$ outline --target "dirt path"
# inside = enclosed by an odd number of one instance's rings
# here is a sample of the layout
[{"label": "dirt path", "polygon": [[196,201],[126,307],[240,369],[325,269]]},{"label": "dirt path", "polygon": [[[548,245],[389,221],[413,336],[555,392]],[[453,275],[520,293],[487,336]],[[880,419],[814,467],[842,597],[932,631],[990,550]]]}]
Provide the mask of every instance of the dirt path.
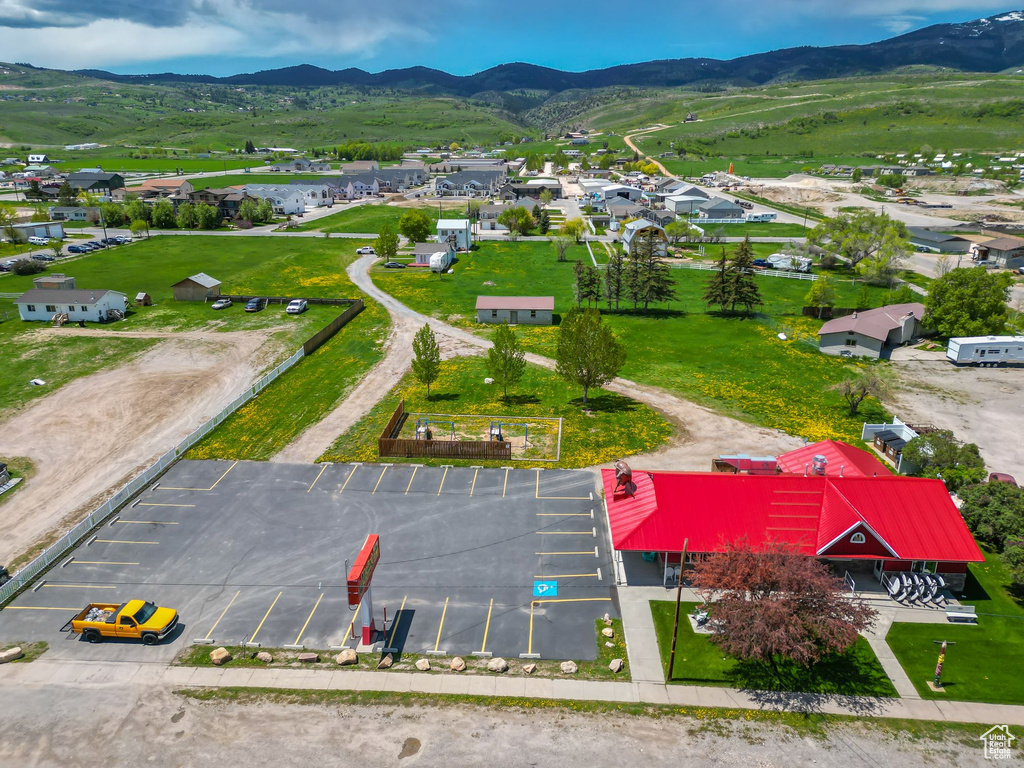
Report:
[{"label": "dirt path", "polygon": [[[121,334],[169,338],[127,364],[81,378],[38,400],[0,425],[0,455],[28,457],[36,463],[37,473],[25,488],[3,505],[0,517],[0,563],[6,563],[49,535],[70,526],[135,474],[220,410],[252,382],[270,358],[265,332],[154,334]],[[84,334],[92,336],[114,334],[85,329]]]},{"label": "dirt path", "polygon": [[659,125],[631,133],[623,137],[624,143],[631,149],[644,159],[658,167],[663,175],[667,177],[674,178],[673,174],[669,173],[663,164],[658,160],[651,157],[641,150],[633,143],[633,139],[638,136],[663,130],[670,126]]},{"label": "dirt path", "polygon": [[[352,393],[323,420],[309,429],[275,457],[274,461],[313,462],[347,429],[370,410],[399,380],[410,365],[412,337],[423,324],[429,322],[446,357],[458,354],[481,354],[492,345],[489,341],[414,311],[378,288],[370,278],[368,269],[376,257],[368,256],[354,261],[348,268],[348,274],[359,289],[382,304],[391,314],[393,327],[386,356],[367,376]],[[801,441],[776,430],[763,429],[718,414],[659,388],[642,385],[618,377],[605,388],[633,398],[660,411],[681,428],[673,443],[658,451],[633,459],[647,469],[709,470],[711,458],[722,453],[744,452],[759,455],[779,453],[800,446]],[[540,355],[527,354],[528,362],[553,370],[556,362]]]}]

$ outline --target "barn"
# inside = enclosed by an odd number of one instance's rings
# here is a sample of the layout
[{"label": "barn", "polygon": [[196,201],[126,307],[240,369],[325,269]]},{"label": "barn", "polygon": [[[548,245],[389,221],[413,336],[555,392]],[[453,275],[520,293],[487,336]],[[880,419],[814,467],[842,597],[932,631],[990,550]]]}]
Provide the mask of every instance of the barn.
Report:
[{"label": "barn", "polygon": [[198,273],[172,285],[174,299],[178,301],[205,301],[210,298],[221,296],[221,282],[204,273]]}]

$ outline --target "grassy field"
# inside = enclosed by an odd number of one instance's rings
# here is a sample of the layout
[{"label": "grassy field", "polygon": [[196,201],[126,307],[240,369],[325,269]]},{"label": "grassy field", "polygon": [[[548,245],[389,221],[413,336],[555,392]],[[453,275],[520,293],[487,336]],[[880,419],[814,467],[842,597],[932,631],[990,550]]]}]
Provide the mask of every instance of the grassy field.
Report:
[{"label": "grassy field", "polygon": [[[760,276],[764,321],[707,312],[701,298],[709,273],[692,270],[672,270],[679,298],[669,305],[655,308],[646,316],[629,311],[605,312],[628,352],[620,375],[638,382],[660,386],[725,413],[812,440],[835,439],[858,441],[863,421],[886,415],[875,401],[866,401],[859,416],[849,418],[844,400],[825,388],[863,369],[864,364],[820,354],[815,347],[793,339],[798,337],[815,338],[820,322],[799,315],[809,282]],[[565,313],[572,304],[573,260],[590,258],[583,246],[573,249],[567,263],[558,263],[551,245],[536,242],[486,243],[460,261],[453,275],[440,276],[415,270],[376,270],[371,274],[378,286],[415,309],[473,331],[483,332],[474,320],[476,295],[521,295],[526,285],[531,295],[554,295],[556,313]],[[556,327],[518,327],[523,343],[532,351],[553,356],[556,342]],[[840,306],[854,300],[860,285],[837,281]],[[881,305],[887,292],[872,288],[873,305]],[[790,339],[782,342],[775,335],[783,329]]]},{"label": "grassy field", "polygon": [[[628,398],[601,390],[591,391],[587,409],[581,406],[582,390],[568,384],[547,369],[528,365],[522,382],[510,389],[508,402],[503,402],[500,389],[482,383],[487,374],[484,357],[460,357],[444,362],[440,379],[431,386],[432,397],[427,400],[426,389],[409,374],[379,403],[336,442],[319,461],[378,461],[377,439],[401,398],[405,399],[407,412],[492,415],[512,422],[538,416],[563,418],[561,460],[547,466],[569,468],[592,466],[622,456],[655,450],[673,434],[673,427],[654,411]],[[457,465],[503,466],[502,462],[474,461],[453,461]]]},{"label": "grassy field", "polygon": [[[257,314],[246,314],[240,305],[216,312],[202,302],[174,302],[170,285],[202,270],[223,281],[222,292],[231,293],[317,297],[358,297],[344,270],[361,242],[297,238],[289,239],[204,237],[199,235],[157,237],[107,251],[99,251],[57,268],[75,277],[79,287],[117,289],[132,298],[140,291],[150,292],[155,305],[135,308],[125,321],[104,326],[112,335],[104,338],[76,337],[74,327],[54,333],[43,330],[43,324],[21,322],[11,299],[0,299],[0,318],[7,311],[11,319],[0,323],[0,413],[20,406],[76,378],[125,360],[158,342],[154,339],[116,338],[117,331],[263,331],[271,337],[275,359],[283,359],[339,312],[338,308],[314,305],[300,316],[287,316],[277,304]],[[32,287],[32,277],[0,276],[0,292],[19,293]],[[373,312],[352,327],[373,327]],[[44,379],[48,385],[39,388],[28,383],[32,378]]]},{"label": "grassy field", "polygon": [[725,237],[805,237],[809,230],[800,224],[789,223],[752,222],[750,223],[726,224],[717,225],[712,223],[702,227],[708,235],[717,234],[720,230]]},{"label": "grassy field", "polygon": [[[1009,572],[997,554],[985,551],[986,562],[979,564],[971,564],[963,602],[977,607],[978,626],[894,623],[889,631],[886,640],[921,696],[927,699],[946,699],[1021,705],[1024,701],[1024,679],[1016,666],[1024,654],[1024,598],[1012,585]],[[949,648],[942,675],[945,693],[935,693],[926,684],[933,678],[938,652],[937,639],[957,643]]]},{"label": "grassy field", "polygon": [[[671,675],[665,674],[670,683],[692,685],[724,686],[742,689],[787,691],[852,695],[896,697],[896,691],[866,640],[862,637],[846,652],[824,660],[807,669],[791,662],[780,661],[778,677],[765,665],[741,661],[725,656],[711,641],[708,635],[695,633],[687,616],[699,604],[681,603],[681,609],[675,663]],[[675,605],[670,601],[651,601],[651,606],[663,669],[668,670]]]},{"label": "grassy field", "polygon": [[[318,219],[289,228],[289,231],[321,231],[327,233],[342,233],[371,234],[379,232],[384,224],[388,224],[397,232],[400,219],[404,213],[413,208],[423,210],[432,221],[438,219],[439,205],[397,206],[372,203],[346,208]],[[465,212],[465,203],[446,203],[441,206],[442,217],[454,218]]]},{"label": "grassy field", "polygon": [[21,477],[22,481],[11,489],[0,495],[0,506],[8,501],[20,490],[26,486],[26,481],[32,477],[36,471],[35,465],[30,459],[23,457],[10,457],[0,456],[0,463],[6,464],[10,475],[12,479]]},{"label": "grassy field", "polygon": [[229,174],[189,179],[195,189],[219,188],[252,184],[268,184],[277,185],[288,184],[292,181],[306,181],[314,183],[322,182],[325,178],[321,175],[297,174],[275,172],[271,173],[261,172],[257,173]]}]

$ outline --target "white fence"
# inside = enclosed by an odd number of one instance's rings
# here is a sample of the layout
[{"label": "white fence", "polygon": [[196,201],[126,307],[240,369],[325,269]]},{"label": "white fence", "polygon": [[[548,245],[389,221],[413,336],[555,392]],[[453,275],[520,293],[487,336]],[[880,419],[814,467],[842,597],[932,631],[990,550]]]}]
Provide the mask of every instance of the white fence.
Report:
[{"label": "white fence", "polygon": [[[811,281],[817,281],[818,275],[811,273],[803,273],[780,270],[756,270],[752,273],[756,275]],[[720,268],[717,264],[696,262],[681,262],[679,263],[670,263],[670,267],[692,269],[706,271],[716,271]]]},{"label": "white fence", "polygon": [[301,347],[297,352],[256,382],[220,412],[182,440],[179,444],[159,458],[156,462],[121,488],[105,503],[91,513],[19,571],[5,584],[0,588],[0,604],[4,603],[75,546],[92,530],[174,463],[189,449],[296,363],[305,355]]}]

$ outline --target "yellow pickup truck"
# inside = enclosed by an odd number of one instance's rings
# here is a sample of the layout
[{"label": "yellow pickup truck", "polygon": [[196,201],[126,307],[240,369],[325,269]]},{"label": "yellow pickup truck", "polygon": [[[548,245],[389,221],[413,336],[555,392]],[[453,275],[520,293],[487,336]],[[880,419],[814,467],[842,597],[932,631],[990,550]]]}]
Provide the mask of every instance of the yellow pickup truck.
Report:
[{"label": "yellow pickup truck", "polygon": [[151,602],[140,600],[132,600],[122,604],[91,603],[64,625],[61,630],[79,634],[88,642],[97,643],[106,637],[115,638],[141,639],[144,644],[155,645],[177,627],[178,615],[175,610],[157,606]]}]

